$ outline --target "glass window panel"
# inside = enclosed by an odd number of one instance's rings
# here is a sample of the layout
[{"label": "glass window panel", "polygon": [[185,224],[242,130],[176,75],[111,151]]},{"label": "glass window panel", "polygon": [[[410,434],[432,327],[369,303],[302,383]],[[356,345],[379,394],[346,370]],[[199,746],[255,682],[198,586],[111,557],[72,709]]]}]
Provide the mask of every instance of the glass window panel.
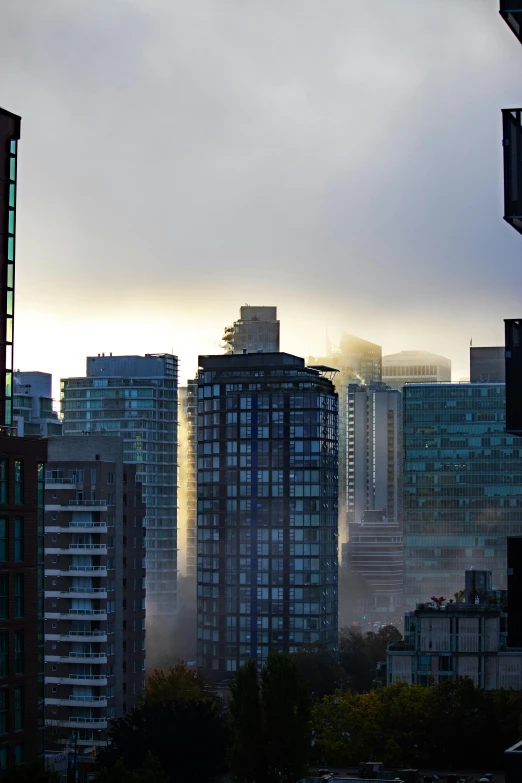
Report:
[{"label": "glass window panel", "polygon": [[[24,729],[24,692],[23,688],[14,688],[14,727],[15,731],[19,731]],[[22,761],[17,761],[17,763],[22,763]]]},{"label": "glass window panel", "polygon": [[17,149],[17,140],[13,139],[11,139],[10,142],[10,150],[11,154],[16,155]]},{"label": "glass window panel", "polygon": [[16,179],[16,158],[11,156],[10,161],[10,180],[14,182]]},{"label": "glass window panel", "polygon": [[8,233],[10,234],[14,234],[15,232],[15,214],[14,210],[10,209],[8,215]]},{"label": "glass window panel", "polygon": [[8,692],[4,690],[5,691],[0,691],[0,734],[8,733]]},{"label": "glass window panel", "polygon": [[[14,552],[14,557],[15,561],[22,561],[24,558],[24,523],[22,518],[15,519]],[[1,526],[1,519],[0,524]]]},{"label": "glass window panel", "polygon": [[14,602],[15,618],[20,618],[24,616],[24,574],[15,574],[14,585],[15,589],[14,596]]},{"label": "glass window panel", "polygon": [[20,504],[24,502],[24,462],[21,460],[15,460],[14,487],[15,491],[14,495],[14,499],[15,503]]},{"label": "glass window panel", "polygon": [[4,677],[8,676],[8,643],[9,637],[7,633],[2,633],[0,636],[0,677]]},{"label": "glass window panel", "polygon": [[14,261],[14,237],[8,237],[8,260],[10,261]]},{"label": "glass window panel", "polygon": [[10,184],[9,187],[9,206],[11,207],[15,207],[16,203],[16,188],[14,184]]},{"label": "glass window panel", "polygon": [[8,560],[8,520],[5,518],[0,518],[0,561],[4,561]]},{"label": "glass window panel", "polygon": [[8,459],[0,459],[0,503],[8,503]]},{"label": "glass window panel", "polygon": [[6,320],[6,340],[8,343],[12,343],[13,339],[13,321],[12,317],[7,317]]},{"label": "glass window panel", "polygon": [[7,287],[12,289],[14,286],[14,266],[11,262],[7,266]]}]

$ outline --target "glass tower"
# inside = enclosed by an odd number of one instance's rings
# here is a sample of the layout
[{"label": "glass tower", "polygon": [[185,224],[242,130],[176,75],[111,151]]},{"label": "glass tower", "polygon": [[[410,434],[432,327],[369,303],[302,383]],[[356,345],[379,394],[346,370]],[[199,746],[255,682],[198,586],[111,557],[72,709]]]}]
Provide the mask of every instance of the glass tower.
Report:
[{"label": "glass tower", "polygon": [[493,572],[493,586],[506,587],[506,536],[522,535],[522,439],[505,433],[505,386],[501,383],[463,383],[459,384],[413,384],[404,386],[404,536],[405,558],[405,604],[414,608],[417,602],[429,600],[432,595],[450,598],[461,586],[462,572],[472,567]]},{"label": "glass tower", "polygon": [[62,379],[61,390],[64,435],[76,435],[87,432],[118,434],[124,437],[124,462],[136,463],[137,477],[142,484],[146,510],[147,545],[146,550],[147,584],[147,621],[165,621],[175,616],[177,588],[177,430],[178,424],[177,357],[167,354],[143,356],[109,356],[87,357],[87,377]]},{"label": "glass tower", "polygon": [[269,648],[293,652],[303,643],[321,643],[334,653],[337,647],[337,438],[337,396],[332,382],[319,371],[304,366],[304,360],[284,353],[199,357],[198,386],[198,667],[211,679],[228,677],[249,657],[261,665],[267,657]]}]

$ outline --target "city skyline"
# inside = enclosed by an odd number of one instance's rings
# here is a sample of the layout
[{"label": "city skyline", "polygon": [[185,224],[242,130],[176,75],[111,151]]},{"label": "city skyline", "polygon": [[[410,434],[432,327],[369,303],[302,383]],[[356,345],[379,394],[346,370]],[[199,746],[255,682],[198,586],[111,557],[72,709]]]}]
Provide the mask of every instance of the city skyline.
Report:
[{"label": "city skyline", "polygon": [[[515,317],[520,297],[518,239],[502,222],[501,108],[518,101],[518,41],[498,19],[497,3],[462,0],[445,15],[431,5],[404,0],[398,10],[382,0],[369,6],[333,2],[300,4],[298,37],[292,5],[284,10],[272,2],[248,10],[231,3],[172,4],[156,0],[143,9],[135,2],[68,8],[53,0],[28,15],[19,3],[7,1],[0,36],[0,62],[11,76],[2,87],[2,104],[24,116],[25,129],[19,176],[24,185],[18,217],[18,244],[16,368],[50,370],[55,378],[78,375],[86,355],[172,351],[180,357],[182,383],[195,372],[198,354],[215,354],[223,324],[233,320],[241,303],[276,304],[282,324],[281,349],[302,356],[323,354],[326,330],[334,342],[343,330],[383,345],[383,353],[422,348],[451,358],[457,380],[466,374],[469,339],[479,345],[501,345],[503,317]],[[34,345],[35,330],[46,337]]]}]

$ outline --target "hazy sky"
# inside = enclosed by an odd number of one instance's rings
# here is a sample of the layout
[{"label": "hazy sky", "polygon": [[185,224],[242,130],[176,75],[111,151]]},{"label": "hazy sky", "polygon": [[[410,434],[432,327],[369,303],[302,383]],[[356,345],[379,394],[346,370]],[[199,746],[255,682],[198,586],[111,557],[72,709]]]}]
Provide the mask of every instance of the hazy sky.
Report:
[{"label": "hazy sky", "polygon": [[241,303],[278,305],[283,349],[302,355],[324,352],[326,330],[334,344],[343,330],[382,344],[385,352],[420,348],[449,356],[454,362],[454,379],[466,375],[469,339],[476,345],[502,344],[504,318],[522,315],[522,238],[502,220],[501,108],[522,105],[522,48],[498,15],[498,0],[108,0],[0,0],[0,105],[23,116],[19,174],[15,366],[52,372],[56,377],[83,374],[86,354],[171,351],[180,355],[182,381],[196,370],[197,354],[217,352],[223,327],[235,319]]}]

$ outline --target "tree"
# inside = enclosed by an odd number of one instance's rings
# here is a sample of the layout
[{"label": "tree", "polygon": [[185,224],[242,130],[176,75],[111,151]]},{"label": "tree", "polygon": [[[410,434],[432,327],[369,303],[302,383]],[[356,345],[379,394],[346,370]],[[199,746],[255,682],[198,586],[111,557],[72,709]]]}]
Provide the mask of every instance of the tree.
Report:
[{"label": "tree", "polygon": [[303,645],[293,655],[297,663],[301,679],[308,685],[313,700],[322,699],[325,695],[333,693],[340,685],[346,681],[346,674],[339,662],[330,652],[326,646],[320,643]]},{"label": "tree", "polygon": [[255,663],[251,661],[239,668],[231,687],[232,695],[230,705],[232,741],[229,756],[233,780],[239,783],[294,783],[304,776],[311,749],[310,699],[307,686],[301,680],[295,656],[270,650],[267,661],[263,667],[259,684]]},{"label": "tree", "polygon": [[263,738],[263,726],[257,670],[255,662],[251,659],[240,667],[231,685],[231,697],[228,704],[231,728],[231,743],[229,753],[229,762],[233,776],[233,780],[237,783],[252,783],[263,780],[263,766],[264,762],[262,742]]},{"label": "tree", "polygon": [[[154,671],[149,680],[142,705],[124,717],[113,722],[109,734],[112,744],[99,753],[98,769],[110,769],[121,759],[124,768],[130,771],[140,770],[146,762],[149,752],[156,758],[167,777],[174,779],[188,779],[204,783],[224,769],[228,735],[221,700],[208,689],[204,680],[184,665],[178,665],[166,674]],[[204,742],[196,743],[194,738],[204,738]]]},{"label": "tree", "polygon": [[261,703],[264,728],[264,751],[266,763],[266,783],[294,783],[304,776],[311,747],[311,706],[307,688],[300,678],[296,660],[292,656],[271,651],[261,673]]},{"label": "tree", "polygon": [[158,760],[149,753],[143,765],[138,770],[130,771],[125,767],[122,758],[118,759],[115,765],[111,769],[104,768],[98,772],[95,779],[95,783],[170,783],[170,780],[164,772]]},{"label": "tree", "polygon": [[349,629],[342,629],[340,634],[339,655],[339,661],[346,674],[350,687],[359,692],[371,689],[374,682],[377,662],[386,660],[386,652],[388,643],[401,640],[402,636],[398,630],[392,626],[385,626],[376,633],[370,632],[363,634],[359,630]]},{"label": "tree", "polygon": [[60,783],[60,778],[58,774],[52,770],[47,770],[41,762],[26,764],[20,766],[7,768],[1,775],[2,783]]}]

